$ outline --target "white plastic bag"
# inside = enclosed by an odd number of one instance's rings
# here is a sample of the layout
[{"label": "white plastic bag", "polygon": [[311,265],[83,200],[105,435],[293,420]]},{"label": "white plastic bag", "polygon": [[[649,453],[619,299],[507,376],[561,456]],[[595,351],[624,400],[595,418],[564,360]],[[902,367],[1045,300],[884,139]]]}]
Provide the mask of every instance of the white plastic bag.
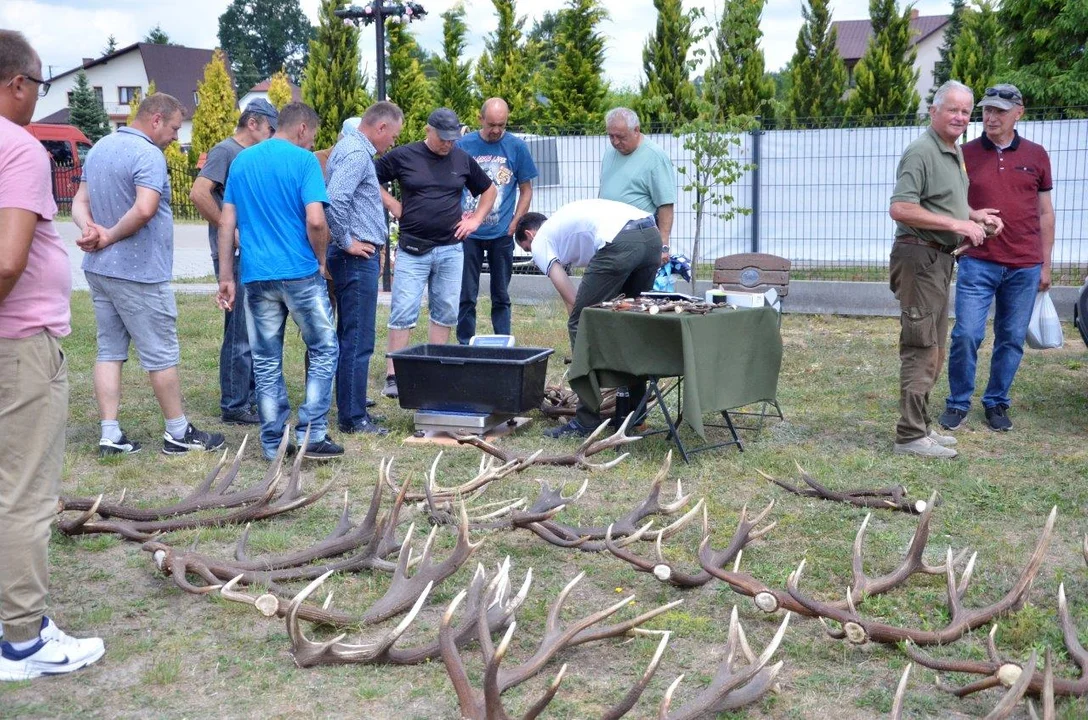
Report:
[{"label": "white plastic bag", "polygon": [[1037,294],[1027,332],[1027,344],[1033,349],[1044,349],[1061,348],[1063,344],[1063,334],[1059,318],[1048,291],[1042,291]]}]

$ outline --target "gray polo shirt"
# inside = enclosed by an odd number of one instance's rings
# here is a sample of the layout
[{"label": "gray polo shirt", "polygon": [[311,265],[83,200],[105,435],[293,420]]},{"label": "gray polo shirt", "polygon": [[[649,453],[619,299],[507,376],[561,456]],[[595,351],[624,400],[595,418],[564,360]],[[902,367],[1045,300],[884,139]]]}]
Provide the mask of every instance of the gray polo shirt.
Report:
[{"label": "gray polo shirt", "polygon": [[[930,212],[962,220],[969,220],[968,189],[968,178],[960,145],[949,148],[930,126],[926,132],[907,147],[901,157],[897,172],[897,182],[889,202],[903,202],[917,204]],[[960,243],[962,237],[954,232],[916,228],[896,222],[896,235],[907,235],[953,247]]]},{"label": "gray polo shirt", "polygon": [[85,272],[142,283],[168,282],[172,276],[173,246],[173,222],[171,206],[171,190],[166,161],[162,151],[141,131],[128,127],[123,127],[99,140],[88,154],[82,180],[87,185],[93,221],[106,227],[112,227],[135,203],[137,187],[146,187],[161,194],[157,213],[137,232],[98,251],[85,254],[81,267]]}]

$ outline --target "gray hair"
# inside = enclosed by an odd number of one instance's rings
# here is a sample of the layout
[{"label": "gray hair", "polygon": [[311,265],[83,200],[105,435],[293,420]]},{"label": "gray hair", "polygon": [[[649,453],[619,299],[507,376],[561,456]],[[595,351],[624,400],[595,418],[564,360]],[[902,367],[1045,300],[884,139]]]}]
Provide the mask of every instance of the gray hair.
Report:
[{"label": "gray hair", "polygon": [[636,113],[631,109],[624,107],[617,107],[608,111],[605,116],[605,123],[606,127],[610,126],[614,121],[621,120],[629,130],[634,130],[640,127],[639,119]]},{"label": "gray hair", "polygon": [[180,101],[171,95],[157,92],[142,100],[137,111],[136,117],[141,120],[150,118],[153,114],[160,114],[166,118],[172,118],[175,114],[181,113],[184,118],[185,110]]},{"label": "gray hair", "polygon": [[281,132],[284,128],[295,127],[304,123],[313,128],[317,128],[320,124],[320,118],[314,109],[305,103],[299,102],[290,102],[279,111],[277,133]]},{"label": "gray hair", "polygon": [[962,92],[967,94],[971,99],[972,106],[974,102],[973,90],[962,82],[954,80],[949,80],[940,86],[933,96],[932,106],[942,106],[947,95],[952,92]]},{"label": "gray hair", "polygon": [[23,34],[13,30],[0,29],[0,81],[7,81],[17,76],[30,72],[33,68],[37,55]]},{"label": "gray hair", "polygon": [[387,101],[379,101],[368,107],[362,118],[363,124],[372,127],[380,123],[385,122],[393,124],[398,123],[403,123],[404,119],[403,111],[394,103]]}]

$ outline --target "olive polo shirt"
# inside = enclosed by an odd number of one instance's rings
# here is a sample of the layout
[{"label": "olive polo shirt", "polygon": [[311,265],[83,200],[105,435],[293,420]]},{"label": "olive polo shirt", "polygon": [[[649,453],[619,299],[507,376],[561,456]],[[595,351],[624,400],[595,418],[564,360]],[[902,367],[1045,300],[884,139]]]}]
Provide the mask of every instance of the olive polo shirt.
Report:
[{"label": "olive polo shirt", "polygon": [[[962,220],[969,220],[968,189],[968,178],[960,145],[950,149],[930,126],[924,134],[910,144],[903,152],[897,170],[897,181],[890,201],[917,204],[930,212]],[[915,228],[896,221],[896,235],[907,235],[948,246],[957,246],[962,237],[956,232]]]}]

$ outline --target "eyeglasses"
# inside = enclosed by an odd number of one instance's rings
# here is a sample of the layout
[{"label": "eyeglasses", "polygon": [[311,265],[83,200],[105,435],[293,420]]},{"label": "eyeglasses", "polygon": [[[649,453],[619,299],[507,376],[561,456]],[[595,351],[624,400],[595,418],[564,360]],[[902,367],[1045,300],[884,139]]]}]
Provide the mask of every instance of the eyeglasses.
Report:
[{"label": "eyeglasses", "polygon": [[19,76],[23,77],[39,85],[38,92],[38,97],[45,97],[48,93],[51,87],[51,82],[36,78],[28,74],[20,74],[12,78],[7,84],[7,86],[11,86]]},{"label": "eyeglasses", "polygon": [[1021,102],[1021,95],[1015,92],[1003,90],[999,90],[995,88],[991,87],[984,90],[984,95],[987,97],[998,97],[1003,99],[1017,102]]}]

